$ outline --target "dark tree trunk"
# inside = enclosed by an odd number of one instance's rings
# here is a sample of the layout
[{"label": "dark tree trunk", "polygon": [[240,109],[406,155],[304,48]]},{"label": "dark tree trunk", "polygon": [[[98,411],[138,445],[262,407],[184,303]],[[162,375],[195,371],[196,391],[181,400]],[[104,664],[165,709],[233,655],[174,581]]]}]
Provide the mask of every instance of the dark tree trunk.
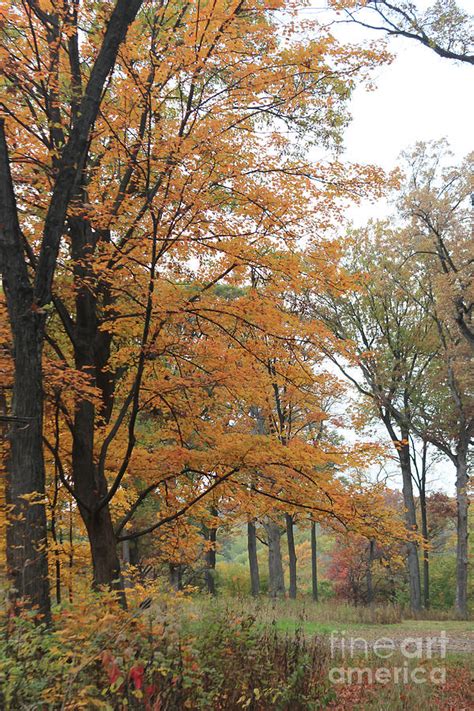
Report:
[{"label": "dark tree trunk", "polygon": [[56,507],[57,506],[53,505],[51,513],[51,535],[55,545],[54,557],[55,563],[55,586],[56,600],[57,604],[61,604],[61,565],[59,553],[59,541],[57,532],[56,521]]},{"label": "dark tree trunk", "polygon": [[[8,567],[16,596],[28,598],[38,608],[48,622],[50,618],[50,598],[48,574],[47,539],[47,522],[44,502],[45,490],[45,477],[42,444],[43,403],[41,365],[41,325],[38,317],[31,309],[32,304],[31,295],[17,303],[20,313],[10,316],[14,342],[15,375],[12,402],[12,415],[17,421],[11,423],[9,432],[10,450],[7,469],[8,475],[8,501],[13,507],[9,510],[7,534],[7,555]],[[5,291],[8,288],[4,278]]]},{"label": "dark tree trunk", "polygon": [[[72,469],[75,492],[78,498],[79,509],[88,533],[93,567],[93,584],[95,588],[105,586],[119,591],[122,604],[126,604],[116,540],[109,505],[100,505],[108,490],[107,482],[103,472],[98,468],[94,455],[94,436],[98,414],[93,403],[87,400],[77,402],[74,421],[73,434]],[[75,330],[73,342],[76,369],[88,377],[91,386],[97,386],[97,344],[101,345],[101,361],[104,366],[107,358],[98,323],[96,297],[89,285],[92,275],[86,261],[94,249],[94,237],[88,223],[80,218],[73,218],[69,221],[76,290],[76,309]],[[112,390],[108,386],[106,394],[102,390],[102,420],[106,419],[103,413],[111,411]]]},{"label": "dark tree trunk", "polygon": [[140,561],[140,538],[136,538],[128,541],[130,545],[129,549],[130,553],[130,565],[134,566],[138,566]]},{"label": "dark tree trunk", "polygon": [[283,597],[285,593],[284,576],[281,551],[281,532],[277,523],[269,519],[264,525],[267,536],[268,548],[269,582],[269,593],[271,597]]},{"label": "dark tree trunk", "polygon": [[[50,618],[50,601],[47,553],[46,515],[44,503],[32,503],[33,495],[44,500],[45,480],[42,433],[43,420],[42,351],[44,336],[44,315],[41,307],[49,303],[57,257],[70,201],[86,161],[90,132],[98,112],[106,80],[114,66],[119,47],[142,4],[141,0],[118,0],[105,29],[104,38],[95,62],[71,132],[58,163],[58,171],[45,221],[40,251],[36,265],[34,290],[30,282],[24,254],[24,245],[19,225],[4,133],[4,122],[0,119],[0,265],[13,339],[15,368],[12,408],[12,417],[17,419],[9,434],[10,444],[8,495],[12,504],[7,544],[7,557],[15,594],[26,598],[38,608],[47,622]],[[91,523],[91,531],[98,527]]]},{"label": "dark tree trunk", "polygon": [[93,569],[93,587],[107,586],[120,592],[122,604],[125,602],[121,577],[120,563],[117,551],[117,543],[108,505],[98,509],[98,503],[107,492],[107,484],[105,478],[99,477],[93,456],[94,412],[94,405],[86,401],[82,401],[77,406],[74,424],[73,447],[73,475],[75,490],[79,503],[79,510],[87,530],[91,553]]},{"label": "dark tree trunk", "polygon": [[374,558],[375,552],[375,542],[372,538],[369,543],[368,550],[368,557],[366,577],[367,585],[367,604],[372,605],[374,601],[374,592],[373,583],[372,566]]},{"label": "dark tree trunk", "polygon": [[206,553],[206,566],[205,573],[206,585],[208,593],[213,596],[216,594],[215,579],[216,553],[216,547],[217,529],[215,527],[208,529],[207,538],[209,547]]},{"label": "dark tree trunk", "polygon": [[183,565],[179,564],[169,563],[170,579],[170,583],[174,590],[179,591],[183,590],[182,577],[182,566]]},{"label": "dark tree trunk", "polygon": [[424,479],[420,491],[420,502],[421,522],[421,526],[424,545],[423,550],[423,602],[425,609],[429,609],[430,605],[430,594],[429,561],[429,549],[428,551],[429,538],[426,495],[425,484]]},{"label": "dark tree trunk", "polygon": [[69,555],[68,563],[69,565],[69,575],[68,588],[69,602],[72,603],[73,599],[73,574],[74,558],[73,535],[73,525],[72,506],[69,502],[69,520],[68,533]]},{"label": "dark tree trunk", "polygon": [[7,534],[7,566],[13,587],[13,596],[27,599],[32,605],[37,606],[46,623],[50,621],[50,596],[48,575],[47,528],[45,504],[45,477],[42,436],[43,424],[42,357],[44,317],[40,310],[34,308],[34,296],[24,256],[22,237],[19,225],[2,119],[0,121],[0,266],[13,340],[13,355],[15,367],[9,432],[10,450],[7,462],[7,502],[9,506]]},{"label": "dark tree trunk", "polygon": [[260,593],[260,586],[259,567],[257,553],[257,547],[256,526],[254,521],[249,521],[247,525],[248,541],[248,552],[250,573],[251,589],[251,594],[256,598]]},{"label": "dark tree trunk", "polygon": [[[415,502],[413,492],[413,483],[409,443],[409,432],[402,422],[400,426],[400,437],[397,437],[388,414],[384,414],[382,418],[394,445],[399,459],[402,478],[402,489],[405,513],[405,527],[409,534],[416,533],[418,528],[417,523]],[[420,570],[418,554],[418,547],[415,541],[409,540],[406,545],[407,557],[407,564],[410,592],[410,607],[416,613],[421,610],[421,591]]]},{"label": "dark tree trunk", "polygon": [[285,513],[285,518],[287,537],[287,541],[289,557],[289,597],[292,599],[296,599],[297,591],[297,560],[294,537],[294,526],[293,517],[289,514]]},{"label": "dark tree trunk", "polygon": [[[409,533],[416,533],[417,529],[416,511],[413,493],[413,487],[410,454],[408,440],[408,431],[402,430],[402,442],[398,443],[398,452],[401,468],[403,484],[403,496],[404,502],[406,527]],[[407,541],[407,563],[409,576],[410,594],[410,605],[412,610],[416,612],[421,611],[421,594],[420,571],[418,553],[418,547],[415,541]]]},{"label": "dark tree trunk", "polygon": [[117,544],[108,508],[104,508],[92,514],[81,512],[88,532],[93,568],[93,582],[95,589],[104,586],[119,591],[122,604],[125,604],[122,578],[119,558],[117,552]]},{"label": "dark tree trunk", "polygon": [[311,524],[311,562],[312,584],[312,594],[313,600],[317,602],[319,597],[318,594],[318,580],[317,557],[317,537],[316,522],[312,521]]},{"label": "dark tree trunk", "polygon": [[457,615],[463,619],[467,619],[468,609],[468,519],[469,498],[467,490],[468,483],[467,454],[467,445],[458,449],[456,467],[457,530],[456,573],[456,597],[455,604]]}]

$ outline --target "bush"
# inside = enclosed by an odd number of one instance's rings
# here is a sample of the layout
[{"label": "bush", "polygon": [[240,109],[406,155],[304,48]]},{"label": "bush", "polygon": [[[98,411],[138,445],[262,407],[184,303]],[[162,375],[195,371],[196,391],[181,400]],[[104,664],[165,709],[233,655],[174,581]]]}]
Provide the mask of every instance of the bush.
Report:
[{"label": "bush", "polygon": [[[222,561],[216,565],[216,584],[218,591],[224,595],[238,597],[246,595],[250,595],[251,591],[250,583],[250,579],[248,571],[248,566],[241,563]],[[263,595],[268,592],[268,574],[264,571],[260,571],[260,593]]]},{"label": "bush", "polygon": [[135,603],[130,611],[121,610],[111,594],[88,594],[73,604],[55,611],[53,628],[47,630],[27,611],[14,618],[3,614],[0,620],[0,707],[6,711],[104,708],[171,711],[189,709],[204,710],[299,711],[322,708],[332,696],[324,671],[328,658],[327,646],[320,640],[306,641],[298,635],[281,637],[273,630],[258,624],[254,615],[238,613],[227,607],[203,606],[198,615],[193,612],[193,602],[160,596],[146,613]]}]

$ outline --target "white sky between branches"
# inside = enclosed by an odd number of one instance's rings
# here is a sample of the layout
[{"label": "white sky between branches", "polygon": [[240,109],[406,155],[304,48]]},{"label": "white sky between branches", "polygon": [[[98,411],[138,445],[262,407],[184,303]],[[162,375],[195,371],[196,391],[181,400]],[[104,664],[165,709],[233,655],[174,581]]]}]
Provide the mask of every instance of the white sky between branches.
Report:
[{"label": "white sky between branches", "polygon": [[[361,87],[356,89],[351,101],[351,112],[353,119],[346,132],[344,158],[354,162],[377,164],[388,171],[396,166],[400,152],[420,140],[434,140],[444,137],[448,139],[454,154],[453,160],[460,160],[474,148],[474,69],[471,65],[458,63],[439,57],[432,51],[418,43],[402,38],[391,38],[388,48],[396,57],[392,64],[380,67],[374,74],[376,89],[370,92]],[[383,202],[377,206],[365,206],[354,214],[354,220],[381,216],[387,207]],[[369,38],[379,33],[358,30],[357,34]],[[349,30],[347,26],[343,29],[344,36],[348,36]]]}]

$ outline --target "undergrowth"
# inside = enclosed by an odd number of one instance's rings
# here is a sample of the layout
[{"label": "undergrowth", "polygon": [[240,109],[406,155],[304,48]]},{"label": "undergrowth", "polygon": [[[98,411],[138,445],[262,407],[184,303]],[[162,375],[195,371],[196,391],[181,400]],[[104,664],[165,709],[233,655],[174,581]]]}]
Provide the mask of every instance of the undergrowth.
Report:
[{"label": "undergrowth", "polygon": [[240,614],[230,608],[209,607],[198,615],[186,601],[160,597],[148,611],[135,604],[127,612],[121,609],[111,594],[89,594],[71,604],[55,610],[53,626],[49,629],[38,623],[33,614],[26,610],[16,618],[3,614],[0,620],[0,707],[8,711],[55,709],[142,709],[146,711],[177,711],[184,709],[227,711],[242,709],[265,711],[269,709],[302,711],[324,708],[333,696],[325,673],[328,657],[327,644],[321,639],[307,640],[297,634],[284,637],[271,628],[261,628],[253,614]]}]

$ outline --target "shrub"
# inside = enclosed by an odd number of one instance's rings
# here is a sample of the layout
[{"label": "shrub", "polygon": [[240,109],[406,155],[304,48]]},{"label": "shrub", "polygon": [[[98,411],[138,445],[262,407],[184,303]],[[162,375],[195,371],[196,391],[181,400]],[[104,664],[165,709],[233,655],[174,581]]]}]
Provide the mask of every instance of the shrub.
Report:
[{"label": "shrub", "polygon": [[42,709],[137,709],[149,711],[209,710],[300,711],[321,708],[331,696],[324,670],[328,659],[327,645],[320,640],[307,641],[298,635],[281,637],[273,630],[258,623],[255,616],[241,613],[223,606],[203,605],[198,616],[193,609],[193,602],[158,595],[149,611],[142,610],[137,599],[129,611],[121,610],[112,594],[89,594],[54,612],[54,626],[48,630],[26,611],[14,618],[3,614],[0,620],[0,707],[10,711]]}]

